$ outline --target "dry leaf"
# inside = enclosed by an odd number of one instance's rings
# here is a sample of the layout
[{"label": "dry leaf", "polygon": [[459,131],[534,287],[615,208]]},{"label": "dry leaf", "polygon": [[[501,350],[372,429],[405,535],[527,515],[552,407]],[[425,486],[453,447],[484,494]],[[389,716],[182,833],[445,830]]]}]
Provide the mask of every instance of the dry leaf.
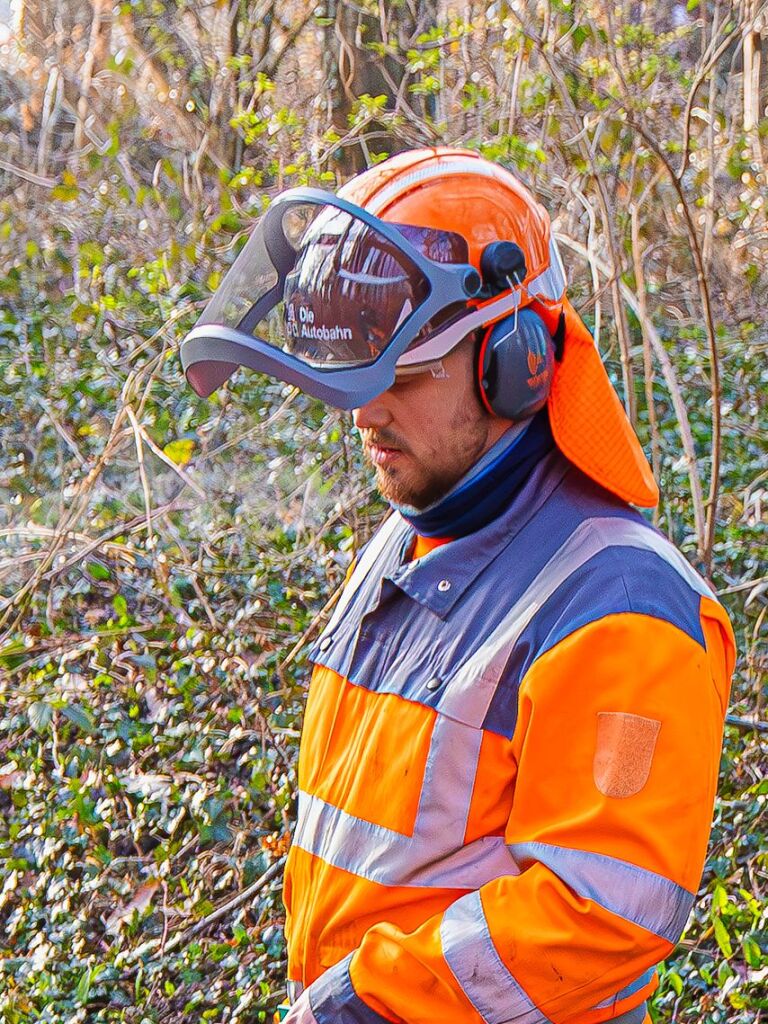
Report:
[{"label": "dry leaf", "polygon": [[160,885],[160,881],[156,879],[151,879],[139,887],[130,901],[114,911],[109,917],[106,923],[106,930],[110,933],[115,935],[119,933],[124,923],[131,920],[134,910],[138,911],[139,915],[149,906],[156,891]]}]

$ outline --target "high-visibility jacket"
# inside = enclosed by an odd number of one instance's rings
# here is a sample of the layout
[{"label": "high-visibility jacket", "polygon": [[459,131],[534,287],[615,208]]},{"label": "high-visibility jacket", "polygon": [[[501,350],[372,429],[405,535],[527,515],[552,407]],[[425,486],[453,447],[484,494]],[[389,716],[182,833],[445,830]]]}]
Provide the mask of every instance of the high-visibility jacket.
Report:
[{"label": "high-visibility jacket", "polygon": [[390,1021],[423,1024],[640,1022],[656,982],[654,966],[674,948],[684,928],[703,872],[734,653],[731,625],[710,589],[669,542],[636,512],[585,477],[555,450],[540,462],[508,509],[484,528],[413,558],[414,531],[397,513],[389,517],[361,554],[333,617],[311,652],[313,669],[300,753],[298,819],[285,877],[290,978],[304,986],[317,1024]]}]

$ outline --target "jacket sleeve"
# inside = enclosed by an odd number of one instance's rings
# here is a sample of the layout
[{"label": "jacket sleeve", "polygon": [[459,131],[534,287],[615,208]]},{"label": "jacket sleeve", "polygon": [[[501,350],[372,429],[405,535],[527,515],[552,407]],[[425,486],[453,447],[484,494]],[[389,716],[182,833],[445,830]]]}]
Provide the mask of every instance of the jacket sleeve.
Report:
[{"label": "jacket sleeve", "polygon": [[513,806],[504,837],[519,872],[500,877],[467,894],[407,935],[386,921],[371,928],[353,953],[310,986],[306,996],[316,1023],[402,1021],[411,1024],[464,1024],[514,1022],[533,1024],[601,1021],[636,1005],[655,987],[653,967],[672,950],[682,933],[700,881],[716,789],[723,723],[734,657],[733,633],[719,604],[701,598],[702,635],[696,639],[668,621],[632,612],[609,615],[579,628],[534,660],[521,682],[517,725],[512,740],[517,769]]}]

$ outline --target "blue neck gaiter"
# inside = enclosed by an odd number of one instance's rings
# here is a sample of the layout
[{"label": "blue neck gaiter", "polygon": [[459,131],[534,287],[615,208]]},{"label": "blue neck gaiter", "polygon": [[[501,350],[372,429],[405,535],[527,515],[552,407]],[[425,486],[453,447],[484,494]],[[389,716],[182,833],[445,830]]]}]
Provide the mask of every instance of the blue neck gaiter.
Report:
[{"label": "blue neck gaiter", "polygon": [[454,539],[470,534],[495,519],[520,490],[534,467],[554,445],[548,414],[546,407],[525,423],[517,424],[510,428],[446,495],[424,510],[395,506],[420,536],[427,537],[444,537]]}]

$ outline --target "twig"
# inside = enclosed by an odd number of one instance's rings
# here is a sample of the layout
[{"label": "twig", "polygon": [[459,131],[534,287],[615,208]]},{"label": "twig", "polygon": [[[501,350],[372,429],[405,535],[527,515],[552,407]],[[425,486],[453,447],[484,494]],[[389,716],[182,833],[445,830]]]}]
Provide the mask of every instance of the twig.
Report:
[{"label": "twig", "polygon": [[768,581],[768,576],[764,576],[756,579],[750,580],[733,585],[727,587],[718,591],[718,595],[725,595],[739,592],[745,590],[750,589]]},{"label": "twig", "polygon": [[[281,857],[266,870],[256,881],[191,927],[174,935],[165,945],[158,959],[162,960],[169,953],[186,944],[199,934],[247,902],[258,893],[274,878],[279,874],[285,863],[285,858]],[[149,950],[160,946],[160,938],[155,938],[129,953],[125,958],[126,962],[133,965],[131,969],[123,974],[120,981],[129,980],[143,964],[137,963]]]},{"label": "twig", "polygon": [[[86,508],[91,489],[117,444],[126,412],[124,405],[118,411],[113,422],[110,434],[103,451],[92,468],[81,480],[76,490],[74,503],[69,514],[62,518],[52,544],[41,563],[23,586],[5,603],[0,620],[0,630],[8,623],[14,608],[18,609],[16,616],[4,634],[0,632],[0,640],[17,628],[23,614],[23,608],[28,598],[45,576],[72,527],[78,520]],[[130,377],[126,384],[126,390],[131,382]]]},{"label": "twig", "polygon": [[552,183],[566,189],[578,199],[586,213],[588,221],[587,246],[588,259],[592,280],[593,295],[595,296],[594,335],[596,345],[600,350],[600,341],[602,313],[602,305],[600,301],[600,294],[601,290],[598,270],[593,255],[595,251],[595,238],[596,226],[594,210],[582,191],[576,187],[574,183],[558,177],[552,177]]},{"label": "twig", "polygon": [[683,154],[680,166],[675,175],[678,179],[681,179],[687,167],[690,155],[690,130],[693,107],[698,89],[719,59],[734,39],[744,31],[744,26],[737,24],[735,28],[729,33],[695,77],[690,89],[685,111],[682,148]]},{"label": "twig", "polygon": [[141,430],[133,410],[130,406],[126,406],[126,411],[131,423],[134,432],[138,465],[144,498],[147,530],[147,548],[151,551],[154,547],[154,535],[152,527],[152,511],[151,494],[144,459]]},{"label": "twig", "polygon": [[[122,522],[94,539],[59,566],[48,571],[45,575],[41,577],[41,581],[46,581],[70,568],[112,537],[128,532],[132,533],[146,526],[146,516],[142,514],[137,516],[130,520]],[[182,492],[178,492],[171,500],[163,505],[155,507],[152,511],[152,519],[164,515],[171,511],[183,510],[188,511],[194,506],[185,506],[177,503]]]},{"label": "twig", "polygon": [[[705,532],[704,504],[693,439],[685,403],[678,384],[673,366],[659,335],[652,322],[648,319],[646,326],[649,340],[659,361],[672,401],[676,413],[688,471],[694,514],[694,524],[699,550],[703,549]],[[610,269],[598,258],[590,255],[585,246],[573,239],[561,233],[556,233],[557,240],[586,259],[594,258],[596,266],[606,275]],[[625,283],[621,281],[620,288],[625,300],[638,318],[641,319],[640,307],[636,296]]]},{"label": "twig", "polygon": [[[660,480],[660,439],[653,390],[654,376],[651,347],[647,326],[650,321],[647,310],[645,278],[642,257],[640,249],[638,206],[633,203],[631,207],[631,240],[643,345],[644,382],[645,396],[650,428],[653,472],[656,479]],[[658,508],[654,512],[654,523],[658,522]]]},{"label": "twig", "polygon": [[677,194],[678,201],[682,208],[685,227],[694,261],[709,349],[711,380],[712,420],[711,475],[706,511],[706,520],[703,549],[701,555],[707,575],[711,575],[711,569],[717,514],[721,452],[721,393],[719,359],[710,294],[703,261],[702,251],[690,211],[690,207],[681,182],[677,177],[667,155],[657,141],[647,130],[642,122],[628,116],[627,123],[642,135],[647,144],[663,165]]},{"label": "twig", "polygon": [[751,731],[764,732],[768,733],[768,722],[753,719],[749,719],[728,714],[725,720],[728,725],[734,726],[744,731]]},{"label": "twig", "polygon": [[344,583],[342,583],[336,589],[317,614],[315,615],[307,628],[285,657],[278,665],[276,670],[278,675],[291,663],[310,637],[317,626],[337,602],[344,588]]},{"label": "twig", "polygon": [[18,167],[0,157],[0,170],[6,171],[34,184],[50,189],[54,188],[57,184],[56,180],[36,174],[23,168]]},{"label": "twig", "polygon": [[143,425],[138,424],[142,439],[159,459],[171,468],[176,473],[186,486],[189,486],[201,499],[207,499],[208,495],[205,491],[193,478],[188,475],[182,467],[171,459],[153,440],[149,435]]}]

